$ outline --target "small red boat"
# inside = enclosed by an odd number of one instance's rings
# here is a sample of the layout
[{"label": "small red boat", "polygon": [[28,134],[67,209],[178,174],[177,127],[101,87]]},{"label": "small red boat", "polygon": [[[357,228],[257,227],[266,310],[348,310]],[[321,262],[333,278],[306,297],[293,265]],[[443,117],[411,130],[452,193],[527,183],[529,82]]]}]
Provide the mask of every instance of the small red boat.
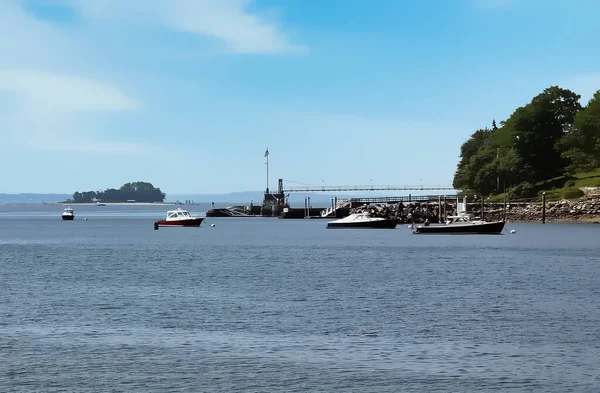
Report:
[{"label": "small red boat", "polygon": [[204,219],[204,217],[194,217],[186,210],[180,209],[176,209],[178,210],[167,211],[167,215],[165,220],[160,220],[155,222],[155,226],[172,226],[195,227],[199,227]]}]

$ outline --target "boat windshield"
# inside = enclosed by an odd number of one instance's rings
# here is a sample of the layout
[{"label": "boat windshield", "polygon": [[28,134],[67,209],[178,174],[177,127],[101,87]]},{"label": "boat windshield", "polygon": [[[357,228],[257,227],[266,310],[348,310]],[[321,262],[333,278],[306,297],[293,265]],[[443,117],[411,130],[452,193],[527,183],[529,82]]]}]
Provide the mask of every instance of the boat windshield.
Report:
[{"label": "boat windshield", "polygon": [[169,219],[173,219],[190,218],[191,216],[189,212],[184,210],[177,210],[173,211],[169,211],[167,215],[168,220]]}]

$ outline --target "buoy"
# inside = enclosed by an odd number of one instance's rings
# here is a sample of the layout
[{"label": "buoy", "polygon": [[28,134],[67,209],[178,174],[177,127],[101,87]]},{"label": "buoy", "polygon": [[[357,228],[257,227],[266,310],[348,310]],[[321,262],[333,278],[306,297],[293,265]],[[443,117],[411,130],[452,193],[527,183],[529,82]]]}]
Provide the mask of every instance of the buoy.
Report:
[{"label": "buoy", "polygon": [[515,234],[516,232],[516,230],[514,229],[510,231],[510,234]]},{"label": "buoy", "polygon": [[209,226],[214,227],[215,227],[215,224],[212,224]]},{"label": "buoy", "polygon": [[89,220],[87,219],[89,218],[84,218],[85,221]]}]

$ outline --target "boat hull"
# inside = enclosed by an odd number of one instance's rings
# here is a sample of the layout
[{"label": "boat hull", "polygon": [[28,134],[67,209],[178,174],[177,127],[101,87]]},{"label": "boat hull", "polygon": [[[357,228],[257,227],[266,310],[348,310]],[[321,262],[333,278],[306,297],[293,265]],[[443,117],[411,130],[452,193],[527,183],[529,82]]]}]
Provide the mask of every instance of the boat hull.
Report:
[{"label": "boat hull", "polygon": [[62,215],[62,220],[67,220],[69,221],[74,219],[74,215]]},{"label": "boat hull", "polygon": [[396,219],[385,219],[387,220],[382,220],[363,222],[348,222],[342,223],[330,222],[327,224],[327,228],[363,228],[386,229],[393,229],[397,226],[398,222]]},{"label": "boat hull", "polygon": [[480,223],[476,224],[454,225],[441,225],[419,226],[416,227],[415,233],[420,234],[500,234],[503,230],[505,225],[505,221],[498,221],[496,222]]},{"label": "boat hull", "polygon": [[201,218],[197,218],[182,220],[171,220],[169,221],[165,220],[161,220],[157,221],[158,226],[165,227],[199,227],[204,219],[203,217],[199,217]]}]

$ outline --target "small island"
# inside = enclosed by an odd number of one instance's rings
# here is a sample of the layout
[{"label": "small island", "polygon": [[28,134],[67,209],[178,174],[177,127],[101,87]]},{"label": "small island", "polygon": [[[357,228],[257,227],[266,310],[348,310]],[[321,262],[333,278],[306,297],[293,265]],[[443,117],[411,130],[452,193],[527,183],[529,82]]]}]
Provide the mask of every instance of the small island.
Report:
[{"label": "small island", "polygon": [[127,183],[123,185],[118,189],[109,188],[103,191],[88,191],[80,192],[78,191],[73,194],[73,199],[68,203],[163,203],[166,196],[159,188],[155,188],[152,183],[139,181],[137,182]]}]

